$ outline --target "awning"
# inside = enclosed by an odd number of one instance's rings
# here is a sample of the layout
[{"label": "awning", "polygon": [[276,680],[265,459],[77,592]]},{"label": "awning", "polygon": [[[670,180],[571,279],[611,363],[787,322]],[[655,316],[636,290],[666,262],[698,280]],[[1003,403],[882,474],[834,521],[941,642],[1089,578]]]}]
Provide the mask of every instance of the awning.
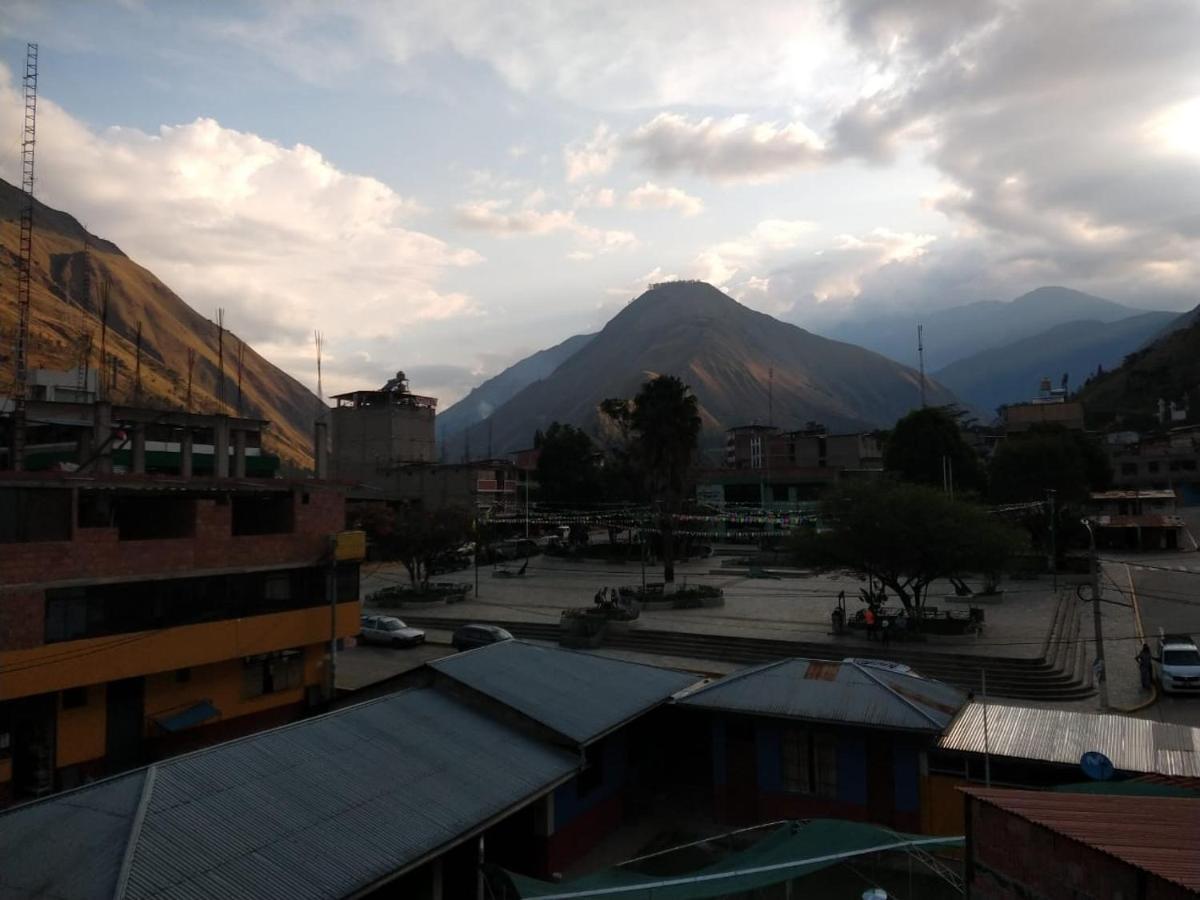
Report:
[{"label": "awning", "polygon": [[509,877],[522,898],[611,898],[615,900],[688,900],[737,894],[783,882],[816,872],[861,855],[922,846],[963,846],[963,837],[932,837],[903,834],[869,824],[839,820],[811,820],[784,824],[756,844],[707,867],[677,875],[652,875],[616,867],[557,885],[508,872]]},{"label": "awning", "polygon": [[207,700],[203,700],[183,710],[169,715],[156,718],[155,723],[166,732],[175,733],[201,724],[220,715],[220,711]]}]

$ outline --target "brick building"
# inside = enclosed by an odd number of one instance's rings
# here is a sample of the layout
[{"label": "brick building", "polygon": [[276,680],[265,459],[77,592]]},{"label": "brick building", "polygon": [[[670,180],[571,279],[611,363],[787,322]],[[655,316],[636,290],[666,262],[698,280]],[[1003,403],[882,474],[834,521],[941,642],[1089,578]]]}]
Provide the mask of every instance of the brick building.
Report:
[{"label": "brick building", "polygon": [[435,422],[437,399],[410,393],[404,372],[400,372],[381,389],[376,391],[356,391],[333,396],[336,404],[332,411],[332,475],[338,479],[359,482],[381,488],[387,488],[388,475],[396,466],[408,463],[433,463],[436,455]]},{"label": "brick building", "polygon": [[[0,803],[41,795],[166,754],[291,719],[323,698],[330,639],[358,632],[358,541],[337,538],[344,526],[344,499],[338,487],[317,481],[112,472],[111,436],[93,442],[99,453],[84,471],[0,472]],[[217,470],[241,469],[238,450],[227,445]],[[98,403],[95,419],[111,429],[110,410]],[[144,470],[145,454],[139,448],[134,457]]]}]

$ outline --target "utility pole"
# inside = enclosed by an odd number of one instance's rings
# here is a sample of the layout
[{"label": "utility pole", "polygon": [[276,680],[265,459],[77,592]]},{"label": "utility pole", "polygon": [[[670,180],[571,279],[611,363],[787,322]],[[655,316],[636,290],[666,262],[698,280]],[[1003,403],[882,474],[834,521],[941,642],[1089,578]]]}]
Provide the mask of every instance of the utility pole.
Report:
[{"label": "utility pole", "polygon": [[225,383],[223,361],[224,308],[217,309],[218,365],[218,380],[217,391],[218,413],[223,415],[226,411],[225,402]]},{"label": "utility pole", "polygon": [[1057,577],[1056,518],[1056,490],[1047,488],[1047,507],[1049,519],[1050,554],[1049,561],[1052,577],[1053,588],[1056,593],[1058,588]]},{"label": "utility pole", "polygon": [[333,702],[336,696],[337,644],[337,595],[336,556],[337,538],[336,534],[331,534],[329,540],[329,548],[328,561],[326,569],[326,592],[330,607],[329,668],[329,702]]},{"label": "utility pole", "polygon": [[22,204],[20,213],[18,277],[17,293],[18,303],[18,316],[16,340],[12,449],[12,468],[18,471],[23,469],[26,434],[26,410],[28,371],[29,324],[31,309],[31,284],[34,205],[34,176],[38,63],[38,44],[28,42],[25,74],[23,78],[24,100],[24,119],[22,139]]},{"label": "utility pole", "polygon": [[920,384],[920,399],[922,408],[926,408],[926,384],[923,349],[923,325],[918,324],[917,329],[919,362]]},{"label": "utility pole", "polygon": [[1082,521],[1089,534],[1091,586],[1096,650],[1096,658],[1092,668],[1097,685],[1101,712],[1109,709],[1106,670],[1100,603],[1100,569],[1092,523],[1085,517]]},{"label": "utility pole", "polygon": [[985,781],[985,787],[991,788],[990,765],[990,747],[988,721],[988,715],[986,675],[986,669],[981,669],[981,683],[983,703],[984,745]]}]

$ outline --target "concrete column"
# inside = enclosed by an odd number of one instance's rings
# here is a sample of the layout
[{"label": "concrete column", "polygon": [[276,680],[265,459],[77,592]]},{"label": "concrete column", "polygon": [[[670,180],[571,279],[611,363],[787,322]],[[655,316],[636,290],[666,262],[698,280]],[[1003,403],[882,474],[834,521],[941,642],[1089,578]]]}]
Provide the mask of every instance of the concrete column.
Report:
[{"label": "concrete column", "polygon": [[318,421],[314,424],[314,474],[317,479],[325,479],[329,478],[328,465],[328,426],[326,422]]},{"label": "concrete column", "polygon": [[191,478],[193,475],[193,434],[190,428],[185,428],[180,437],[180,475],[184,478]]},{"label": "concrete column", "polygon": [[93,405],[93,428],[92,445],[95,449],[95,458],[91,467],[94,472],[107,474],[112,472],[111,446],[112,430],[112,404],[107,402],[99,402]]},{"label": "concrete column", "polygon": [[237,429],[233,431],[234,443],[234,477],[239,478],[244,478],[246,474],[246,433],[244,429]]},{"label": "concrete column", "polygon": [[216,417],[216,421],[214,429],[214,472],[216,477],[224,478],[229,476],[229,452],[230,430],[228,416],[221,415]]},{"label": "concrete column", "polygon": [[146,429],[144,424],[137,424],[133,427],[132,442],[132,471],[136,474],[145,474],[146,470]]}]

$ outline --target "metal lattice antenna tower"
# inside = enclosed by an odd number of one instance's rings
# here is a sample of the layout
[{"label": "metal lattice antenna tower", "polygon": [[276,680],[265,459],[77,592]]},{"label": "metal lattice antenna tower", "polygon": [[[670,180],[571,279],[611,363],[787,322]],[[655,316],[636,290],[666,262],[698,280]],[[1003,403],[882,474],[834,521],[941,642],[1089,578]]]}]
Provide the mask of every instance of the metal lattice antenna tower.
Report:
[{"label": "metal lattice antenna tower", "polygon": [[18,317],[15,354],[15,370],[13,436],[13,469],[23,469],[26,423],[25,419],[27,394],[29,327],[31,296],[32,245],[34,206],[37,77],[38,73],[38,44],[28,42],[25,72],[23,79],[24,97],[24,121],[22,137],[22,184],[23,202],[20,215],[19,258],[18,271]]},{"label": "metal lattice antenna tower", "polygon": [[81,357],[77,373],[77,390],[82,394],[87,388],[88,375],[92,345],[92,333],[88,325],[88,316],[90,312],[90,249],[88,236],[85,231],[83,250],[81,281],[81,296],[78,300],[81,312],[80,319],[81,324],[80,343]]},{"label": "metal lattice antenna tower", "polygon": [[243,401],[242,380],[244,361],[244,356],[245,344],[239,340],[236,357],[237,365],[237,416],[241,419],[243,412]]},{"label": "metal lattice antenna tower", "polygon": [[918,324],[917,329],[920,379],[920,399],[922,408],[926,408],[926,383],[923,348],[923,325]]},{"label": "metal lattice antenna tower", "polygon": [[188,348],[187,353],[187,382],[185,408],[187,412],[192,412],[192,398],[193,378],[194,368],[196,360],[196,350],[193,348]]},{"label": "metal lattice antenna tower", "polygon": [[317,394],[318,400],[322,406],[324,403],[322,379],[322,367],[323,335],[318,329],[314,333],[314,339],[316,354],[317,380]]},{"label": "metal lattice antenna tower", "polygon": [[224,414],[226,410],[225,403],[225,380],[223,364],[223,354],[224,312],[223,308],[218,308],[217,313],[218,341],[218,381],[217,390],[218,414]]}]

